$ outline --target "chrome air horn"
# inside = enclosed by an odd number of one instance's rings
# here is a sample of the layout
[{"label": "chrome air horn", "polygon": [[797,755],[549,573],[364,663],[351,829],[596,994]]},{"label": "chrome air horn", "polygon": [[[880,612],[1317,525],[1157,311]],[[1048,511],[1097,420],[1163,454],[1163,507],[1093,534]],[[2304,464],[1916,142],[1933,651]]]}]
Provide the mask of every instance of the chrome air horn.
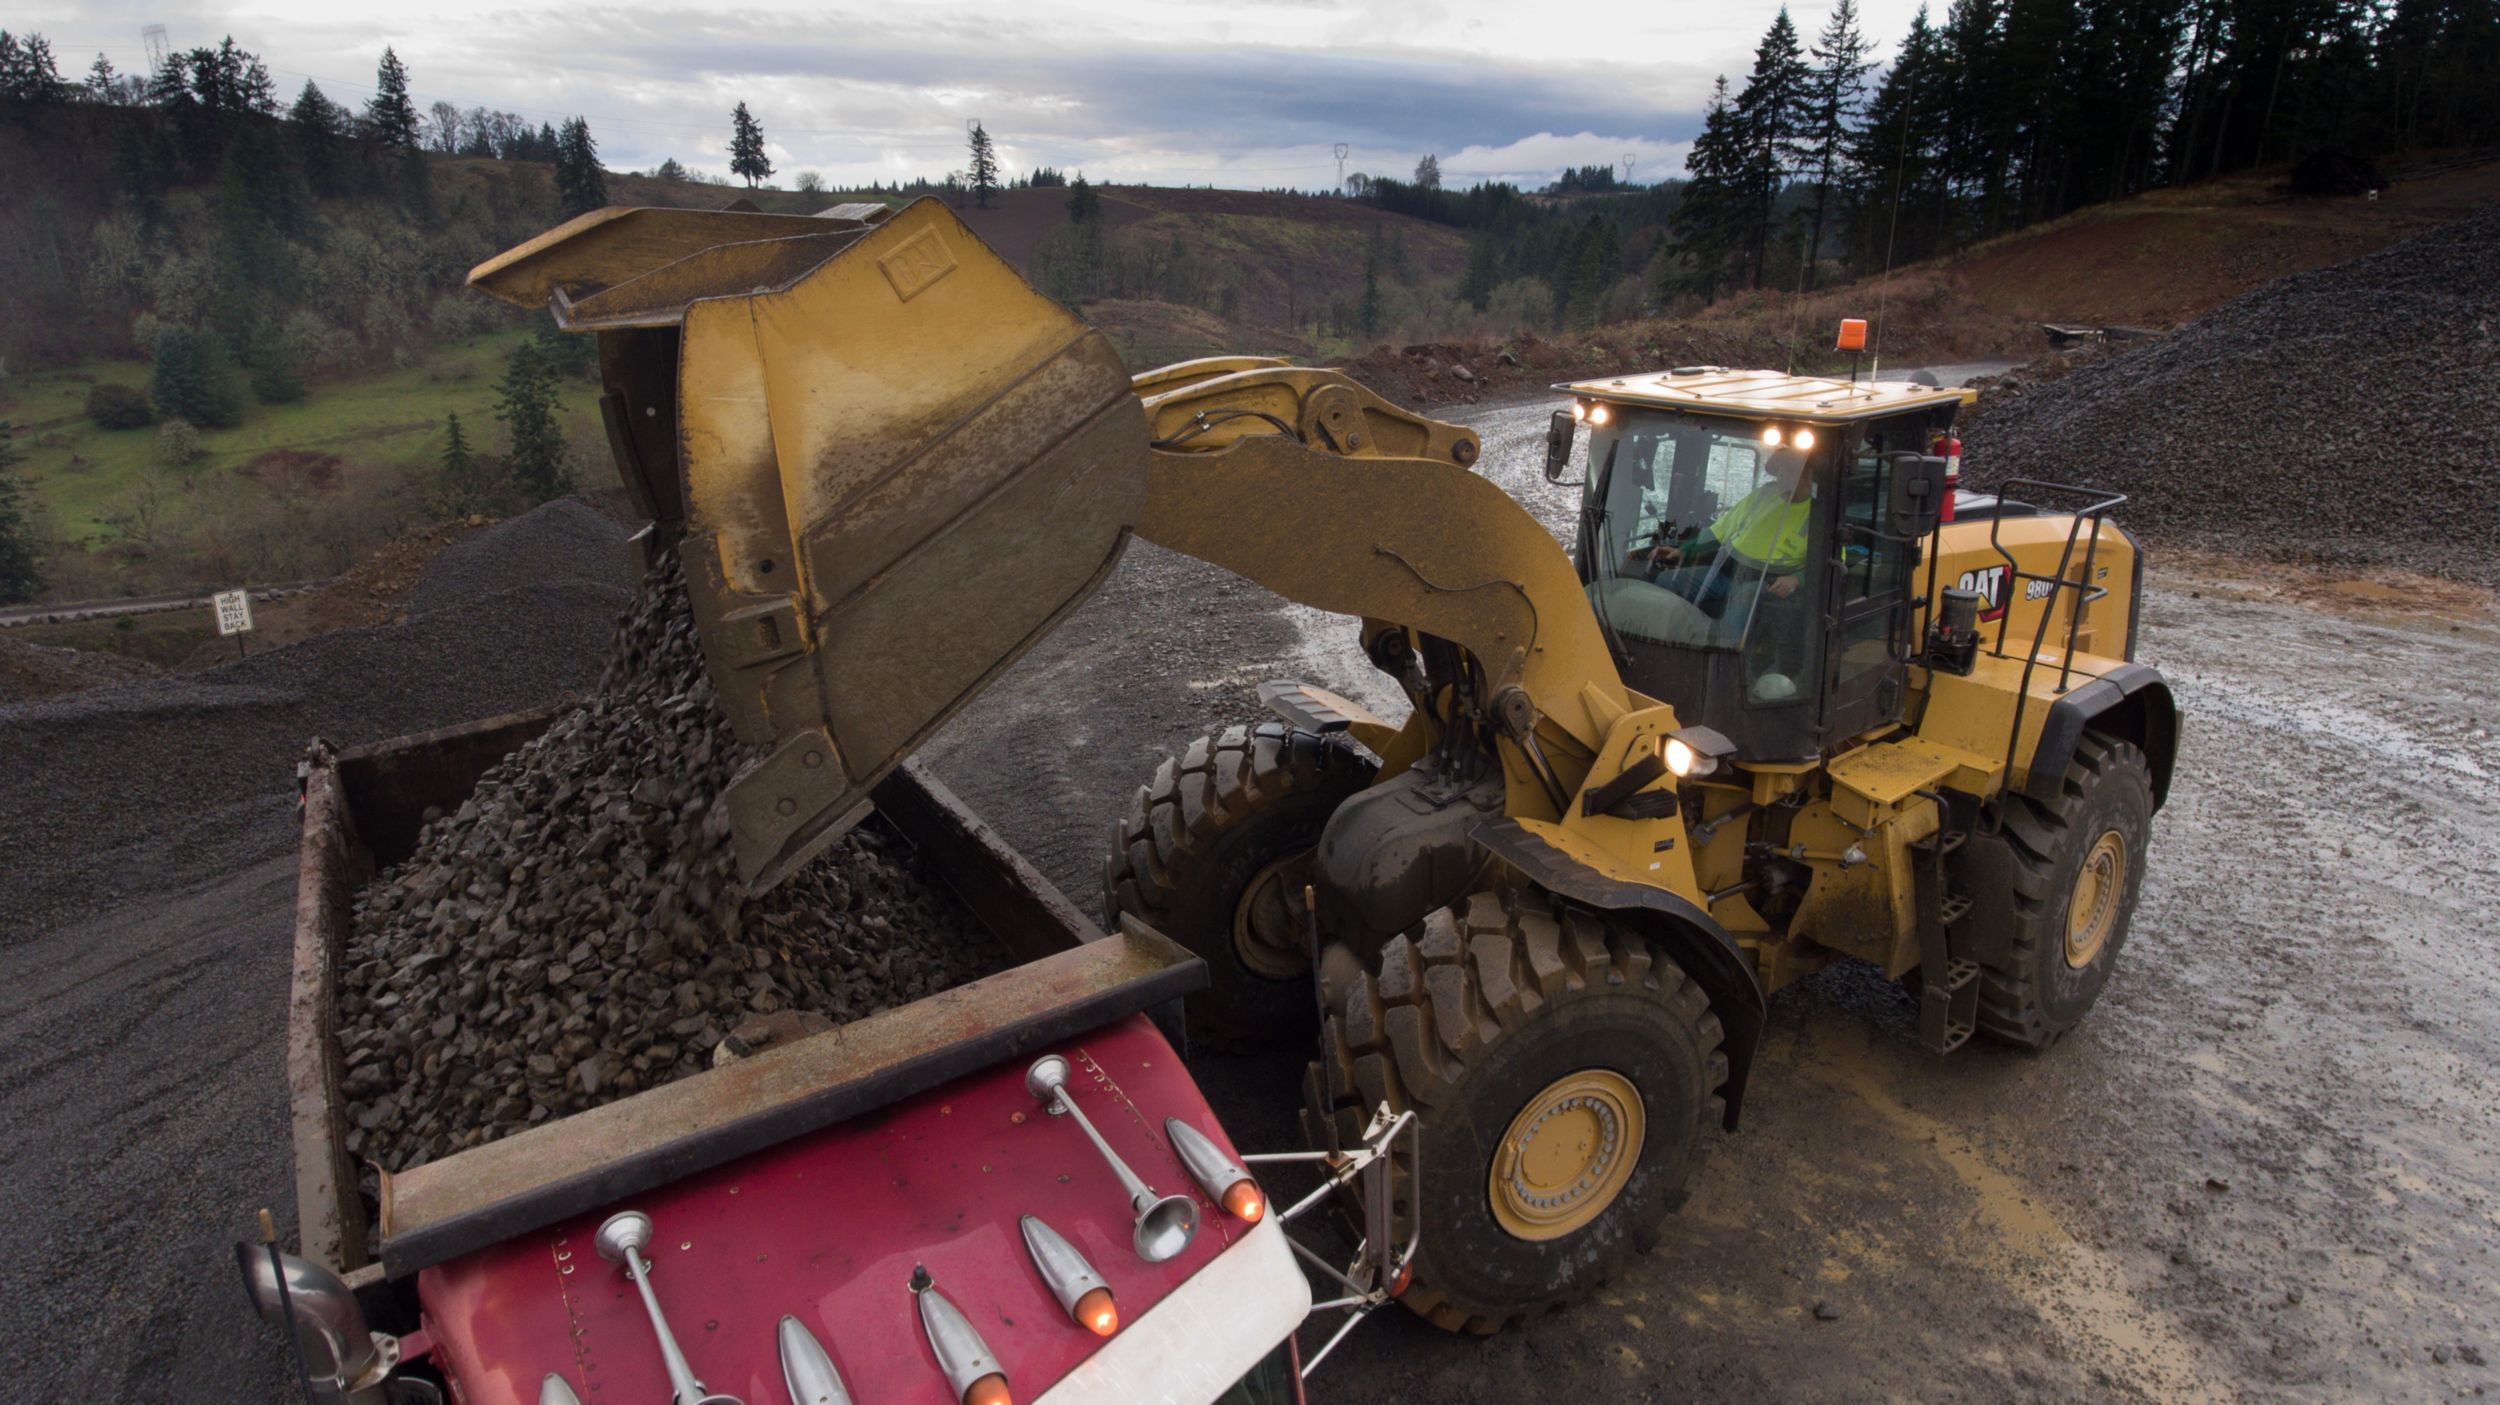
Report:
[{"label": "chrome air horn", "polygon": [[1134,1220],[1133,1243],[1138,1256],[1149,1263],[1160,1263],[1176,1257],[1191,1244],[1198,1224],[1194,1200],[1184,1195],[1161,1196],[1125,1164],[1066,1093],[1070,1065],[1064,1057],[1053,1054],[1038,1059],[1028,1070],[1025,1089],[1053,1115],[1067,1114],[1074,1119],[1107,1162],[1129,1195]]},{"label": "chrome air horn", "polygon": [[655,1229],[650,1217],[638,1211],[624,1211],[610,1217],[596,1232],[595,1245],[602,1258],[620,1264],[637,1289],[653,1326],[672,1388],[672,1405],[744,1405],[735,1396],[709,1393],[704,1385],[694,1376],[667,1323],[649,1282],[650,1266],[640,1252],[650,1243]]}]

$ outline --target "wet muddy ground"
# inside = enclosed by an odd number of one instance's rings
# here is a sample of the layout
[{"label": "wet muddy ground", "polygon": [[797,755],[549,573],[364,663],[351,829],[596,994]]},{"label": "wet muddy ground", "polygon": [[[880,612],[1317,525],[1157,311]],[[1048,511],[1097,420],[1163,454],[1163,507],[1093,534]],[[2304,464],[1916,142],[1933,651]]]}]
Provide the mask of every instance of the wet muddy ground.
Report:
[{"label": "wet muddy ground", "polygon": [[[2189,719],[2171,801],[2157,819],[2144,897],[2114,983],[2085,1026],[2043,1055],[1975,1044],[1941,1062],[1917,1047],[1913,1002],[1870,968],[1839,967],[1776,997],[1740,1132],[1719,1141],[1664,1243],[1597,1300],[1492,1340],[1454,1338],[1395,1312],[1367,1322],[1315,1378],[1316,1399],[1460,1402],[1542,1399],[2451,1399],[2500,1388],[2500,662],[2500,619],[2473,596],[2435,593],[2419,613],[2401,590],[2247,577],[2205,558],[2194,577],[2155,568],[2141,657],[2167,672]],[[1140,545],[1107,590],[943,735],[933,751],[940,773],[1088,907],[1108,819],[1161,756],[1206,729],[1259,716],[1252,690],[1266,677],[1299,676],[1388,707],[1390,695],[1353,650],[1351,623],[1291,608],[1214,569]],[[1193,1060],[1239,1140],[1290,1144],[1299,1054]],[[1547,404],[1476,412],[1488,472],[1552,525],[1568,521],[1574,496],[1538,477]]]},{"label": "wet muddy ground", "polygon": [[[1719,1142],[1662,1246],[1594,1301],[1495,1339],[1452,1338],[1394,1311],[1365,1324],[1313,1382],[1319,1401],[2455,1399],[2500,1392],[2500,857],[2500,623],[2480,598],[2249,575],[2203,559],[2155,568],[2143,656],[2169,673],[2189,718],[2186,751],[2155,837],[2143,904],[2111,990],[2086,1026],[2042,1056],[1975,1045],[1941,1063],[1917,1048],[1910,1000],[1867,970],[1838,968],[1776,998],[1741,1132]],[[285,825],[292,780],[279,776],[242,849],[228,817],[170,816],[160,885],[0,952],[0,1114],[11,1130],[0,1150],[0,1375],[12,1400],[284,1399],[277,1346],[241,1310],[227,1245],[257,1207],[289,1200],[281,1051],[294,869]],[[1200,731],[1257,717],[1256,683],[1291,674],[1385,703],[1344,622],[1283,606],[1255,586],[1141,544],[1105,590],[929,748],[938,771],[1082,904],[1092,907],[1101,844],[1130,787]],[[1195,1063],[1242,1142],[1290,1145],[1299,1053]],[[1569,517],[1570,496],[1536,477],[1547,405],[1477,411],[1490,472],[1552,523]]]}]

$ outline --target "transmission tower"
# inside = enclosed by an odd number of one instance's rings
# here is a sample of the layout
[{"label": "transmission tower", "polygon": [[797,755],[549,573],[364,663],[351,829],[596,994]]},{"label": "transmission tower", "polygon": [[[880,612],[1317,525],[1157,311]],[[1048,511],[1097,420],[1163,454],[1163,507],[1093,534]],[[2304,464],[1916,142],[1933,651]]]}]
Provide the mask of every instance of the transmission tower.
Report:
[{"label": "transmission tower", "polygon": [[1337,165],[1337,190],[1341,192],[1344,187],[1345,163],[1350,153],[1350,144],[1343,142],[1334,143],[1333,152]]},{"label": "transmission tower", "polygon": [[1619,159],[1619,163],[1622,169],[1622,180],[1625,185],[1630,185],[1632,172],[1636,163],[1636,156],[1632,153],[1624,153]]},{"label": "transmission tower", "polygon": [[163,67],[169,51],[167,28],[162,24],[149,24],[143,28],[143,38],[148,58],[150,76]]}]

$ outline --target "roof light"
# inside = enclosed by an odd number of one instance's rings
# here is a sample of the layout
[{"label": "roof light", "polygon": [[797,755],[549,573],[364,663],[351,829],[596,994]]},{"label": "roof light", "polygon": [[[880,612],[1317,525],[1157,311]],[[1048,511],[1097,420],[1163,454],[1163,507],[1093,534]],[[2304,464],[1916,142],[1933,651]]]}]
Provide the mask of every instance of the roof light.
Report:
[{"label": "roof light", "polygon": [[924,1266],[916,1266],[911,1284],[924,1332],[953,1391],[964,1405],[1012,1405],[1004,1372],[970,1321],[936,1289]]},{"label": "roof light", "polygon": [[537,1405],[581,1405],[579,1397],[561,1375],[549,1373],[544,1376]]},{"label": "roof light", "polygon": [[1265,1199],[1248,1171],[1225,1155],[1209,1138],[1179,1118],[1166,1118],[1165,1129],[1176,1153],[1199,1186],[1229,1213],[1251,1224],[1264,1217]]},{"label": "roof light", "polygon": [[1026,1215],[1020,1218],[1021,1235],[1033,1263],[1063,1308],[1074,1322],[1105,1337],[1117,1330],[1117,1311],[1107,1284],[1080,1251],[1036,1216]]},{"label": "roof light", "polygon": [[1845,318],[1840,321],[1835,350],[1861,351],[1865,349],[1867,340],[1867,322],[1863,319]]},{"label": "roof light", "polygon": [[1795,432],[1793,444],[1796,449],[1803,451],[1809,451],[1815,446],[1816,437],[1811,428],[1801,427]]},{"label": "roof light", "polygon": [[1589,408],[1586,402],[1576,400],[1572,403],[1571,410],[1574,420],[1585,421],[1589,416]]},{"label": "roof light", "polygon": [[1776,447],[1780,446],[1784,440],[1784,434],[1780,426],[1774,424],[1764,426],[1760,438],[1765,445]]},{"label": "roof light", "polygon": [[1589,412],[1589,422],[1594,426],[1602,427],[1611,420],[1611,410],[1605,403],[1599,403],[1592,406]]},{"label": "roof light", "polygon": [[852,1405],[852,1400],[822,1343],[796,1318],[784,1315],[777,1327],[777,1341],[785,1382],[792,1405]]}]

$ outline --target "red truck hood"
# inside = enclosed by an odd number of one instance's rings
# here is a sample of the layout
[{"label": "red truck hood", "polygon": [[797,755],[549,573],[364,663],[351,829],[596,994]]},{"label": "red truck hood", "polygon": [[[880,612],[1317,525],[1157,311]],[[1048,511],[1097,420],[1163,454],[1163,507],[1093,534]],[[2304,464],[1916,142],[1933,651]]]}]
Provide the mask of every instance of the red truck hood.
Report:
[{"label": "red truck hood", "polygon": [[[593,1249],[593,1233],[609,1213],[635,1208],[654,1220],[651,1284],[691,1365],[708,1387],[762,1405],[786,1398],[774,1332],[781,1316],[796,1316],[827,1349],[855,1399],[880,1405],[958,1405],[922,1331],[908,1283],[917,1264],[972,1322],[1005,1370],[1016,1401],[1030,1402],[1106,1344],[1070,1320],[1028,1260],[1018,1218],[1033,1213],[1075,1245],[1112,1287],[1125,1331],[1250,1231],[1205,1198],[1169,1147],[1162,1120],[1179,1116],[1238,1157],[1177,1055],[1142,1015],[1102,1027],[1062,1050],[1074,1065],[1067,1089],[1115,1149],[1158,1191],[1198,1198],[1201,1229],[1186,1252],[1157,1266],[1133,1251],[1126,1195],[1075,1124],[1045,1114],[1023,1087],[1023,1064],[995,1066],[919,1097],[420,1273],[419,1294],[436,1357],[462,1405],[535,1405],[544,1375],[561,1374],[587,1404],[646,1405],[671,1398],[659,1349],[633,1286]],[[1247,1251],[1283,1251],[1268,1228]],[[1277,1312],[1243,1311],[1243,1322],[1283,1320]]]}]

